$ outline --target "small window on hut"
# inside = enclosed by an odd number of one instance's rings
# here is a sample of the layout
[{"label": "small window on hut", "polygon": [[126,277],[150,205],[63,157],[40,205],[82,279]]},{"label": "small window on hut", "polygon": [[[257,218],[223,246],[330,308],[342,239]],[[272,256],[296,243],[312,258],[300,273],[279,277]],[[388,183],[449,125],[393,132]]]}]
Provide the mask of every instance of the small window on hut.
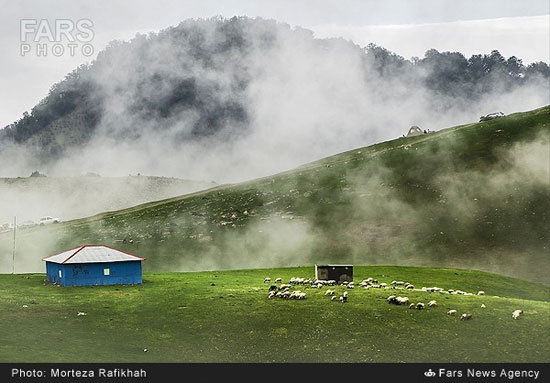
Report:
[{"label": "small window on hut", "polygon": [[62,270],[58,270],[58,274],[59,278],[62,278]]},{"label": "small window on hut", "polygon": [[110,274],[110,268],[104,268],[104,272],[103,270],[105,276],[109,276]]}]

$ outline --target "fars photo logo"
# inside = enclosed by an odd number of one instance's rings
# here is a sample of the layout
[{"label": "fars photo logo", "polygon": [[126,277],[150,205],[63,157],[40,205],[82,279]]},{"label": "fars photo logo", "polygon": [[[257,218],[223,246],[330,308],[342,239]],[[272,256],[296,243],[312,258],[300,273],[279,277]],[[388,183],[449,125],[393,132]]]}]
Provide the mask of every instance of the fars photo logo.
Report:
[{"label": "fars photo logo", "polygon": [[432,369],[428,369],[430,370],[424,372],[424,376],[429,377],[435,377],[436,375],[436,374]]},{"label": "fars photo logo", "polygon": [[93,22],[88,19],[70,20],[72,19],[57,19],[53,20],[43,19],[20,19],[20,55],[25,56],[46,57],[50,56],[59,57],[65,55],[73,56],[80,54],[86,57],[92,56],[94,52],[94,46],[90,43],[94,40]]}]

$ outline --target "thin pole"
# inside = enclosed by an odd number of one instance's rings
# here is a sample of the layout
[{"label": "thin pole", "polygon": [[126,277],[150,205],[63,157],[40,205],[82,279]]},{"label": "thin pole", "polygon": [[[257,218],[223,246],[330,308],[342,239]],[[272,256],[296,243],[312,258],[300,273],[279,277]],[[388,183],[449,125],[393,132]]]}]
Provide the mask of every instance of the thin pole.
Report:
[{"label": "thin pole", "polygon": [[15,263],[16,245],[16,233],[17,223],[16,216],[14,216],[14,224],[13,231],[14,229],[13,244],[12,265],[12,274],[14,274],[15,267]]}]

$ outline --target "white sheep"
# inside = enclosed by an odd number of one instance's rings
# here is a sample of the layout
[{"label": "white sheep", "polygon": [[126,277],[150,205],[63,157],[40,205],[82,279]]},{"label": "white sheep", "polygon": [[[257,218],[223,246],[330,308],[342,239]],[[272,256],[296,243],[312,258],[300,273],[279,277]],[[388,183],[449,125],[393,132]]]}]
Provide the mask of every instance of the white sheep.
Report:
[{"label": "white sheep", "polygon": [[266,277],[264,280],[264,283],[271,282],[271,278],[270,277]]},{"label": "white sheep", "polygon": [[406,289],[413,290],[415,288],[414,285],[410,284],[406,286]]},{"label": "white sheep", "polygon": [[338,298],[336,296],[332,296],[331,299],[331,301],[334,301]]},{"label": "white sheep", "polygon": [[274,282],[277,283],[282,283],[282,278],[276,278]]},{"label": "white sheep", "polygon": [[457,310],[456,310],[452,309],[454,310],[450,310],[446,313],[449,315],[453,316],[457,314]]},{"label": "white sheep", "polygon": [[486,308],[486,305],[485,304],[481,304],[481,308]]},{"label": "white sheep", "polygon": [[485,292],[483,291],[478,291],[477,295],[485,295]]},{"label": "white sheep", "polygon": [[409,306],[409,309],[411,309],[415,308],[415,304],[413,303],[412,302]]},{"label": "white sheep", "polygon": [[419,310],[421,310],[425,308],[425,307],[424,303],[417,303],[416,308]]},{"label": "white sheep", "polygon": [[83,312],[79,312],[78,311],[77,316],[84,316],[88,314],[84,312]]},{"label": "white sheep", "polygon": [[405,305],[409,303],[409,298],[407,297],[397,297],[396,299],[396,303],[399,305]]},{"label": "white sheep", "polygon": [[471,320],[472,318],[472,314],[470,314],[464,313],[463,315],[462,313],[460,320]]},{"label": "white sheep", "polygon": [[325,293],[324,295],[327,296],[331,296],[335,294],[336,293],[332,290],[328,289]]},{"label": "white sheep", "polygon": [[433,307],[437,306],[437,302],[434,300],[430,300],[432,301],[429,301],[427,305],[429,306],[427,307]]},{"label": "white sheep", "polygon": [[523,314],[523,310],[515,310],[514,312],[513,310],[512,317],[514,319],[519,319],[520,315]]}]

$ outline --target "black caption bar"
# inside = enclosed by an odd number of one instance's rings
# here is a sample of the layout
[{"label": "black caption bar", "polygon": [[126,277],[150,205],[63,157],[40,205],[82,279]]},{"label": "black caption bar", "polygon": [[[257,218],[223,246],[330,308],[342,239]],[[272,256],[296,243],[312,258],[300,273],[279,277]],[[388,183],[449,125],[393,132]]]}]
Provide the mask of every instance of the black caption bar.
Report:
[{"label": "black caption bar", "polygon": [[221,377],[234,377],[245,381],[251,379],[258,381],[277,377],[277,380],[300,377],[312,379],[347,381],[363,377],[365,381],[375,377],[382,379],[381,381],[404,382],[521,382],[550,382],[549,364],[514,363],[506,364],[440,364],[436,363],[408,364],[381,363],[377,364],[263,364],[169,363],[140,364],[136,363],[109,363],[105,364],[85,363],[72,364],[24,363],[18,364],[0,363],[0,381],[5,382],[80,382],[110,381],[115,382],[181,382],[183,377],[199,376],[202,382]]}]

